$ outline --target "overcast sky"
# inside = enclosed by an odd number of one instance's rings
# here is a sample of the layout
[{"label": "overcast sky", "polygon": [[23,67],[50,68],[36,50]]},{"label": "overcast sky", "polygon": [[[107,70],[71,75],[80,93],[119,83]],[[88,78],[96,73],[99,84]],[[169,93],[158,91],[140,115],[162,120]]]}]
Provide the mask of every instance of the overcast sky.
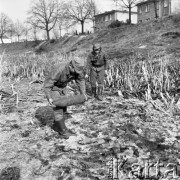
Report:
[{"label": "overcast sky", "polygon": [[[27,16],[27,12],[30,6],[30,4],[31,0],[0,0],[0,13],[3,12],[7,14],[13,21],[16,21],[18,18],[20,21],[24,21],[25,20]],[[110,10],[115,9],[115,6],[113,0],[95,0],[97,4],[98,8],[101,12]],[[67,1],[69,0],[65,0]]]}]

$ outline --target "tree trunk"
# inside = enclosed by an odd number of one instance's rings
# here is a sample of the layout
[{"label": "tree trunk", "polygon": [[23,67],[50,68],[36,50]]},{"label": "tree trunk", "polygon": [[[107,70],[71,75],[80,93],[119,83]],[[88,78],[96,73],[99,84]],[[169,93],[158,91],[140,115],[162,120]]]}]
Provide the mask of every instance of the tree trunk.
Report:
[{"label": "tree trunk", "polygon": [[36,42],[37,39],[36,32],[34,30],[34,39]]},{"label": "tree trunk", "polygon": [[60,30],[60,34],[59,32],[60,39],[62,37],[61,33],[61,29]]},{"label": "tree trunk", "polygon": [[155,10],[154,8],[155,12],[155,18],[157,19],[158,18],[157,9],[157,2],[158,1],[154,0],[154,6]]},{"label": "tree trunk", "polygon": [[129,24],[131,24],[131,6],[129,6]]},{"label": "tree trunk", "polygon": [[61,39],[62,34],[61,36],[61,28],[59,28],[59,36]]},{"label": "tree trunk", "polygon": [[0,39],[1,39],[2,44],[4,44],[2,36]]},{"label": "tree trunk", "polygon": [[46,31],[47,33],[47,40],[50,40],[50,36],[48,28]]},{"label": "tree trunk", "polygon": [[82,33],[83,35],[84,33],[84,21],[81,21]]},{"label": "tree trunk", "polygon": [[60,22],[59,24],[59,35],[60,39],[62,35],[62,28]]},{"label": "tree trunk", "polygon": [[19,38],[20,36],[18,34],[18,41],[19,43]]}]

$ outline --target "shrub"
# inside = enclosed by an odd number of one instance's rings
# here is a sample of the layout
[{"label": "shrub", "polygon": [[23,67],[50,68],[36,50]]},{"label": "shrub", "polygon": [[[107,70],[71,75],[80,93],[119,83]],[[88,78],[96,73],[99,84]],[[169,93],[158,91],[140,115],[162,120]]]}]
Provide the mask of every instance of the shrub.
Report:
[{"label": "shrub", "polygon": [[42,41],[38,40],[34,40],[32,44],[32,48],[33,46],[34,48],[38,45],[40,45],[38,44]]},{"label": "shrub", "polygon": [[126,19],[126,23],[129,24],[130,24],[130,23],[129,19]]},{"label": "shrub", "polygon": [[172,16],[172,18],[173,22],[177,24],[180,23],[180,13],[178,13]]},{"label": "shrub", "polygon": [[55,43],[57,41],[55,39],[51,39],[50,42],[51,43]]},{"label": "shrub", "polygon": [[116,20],[117,21],[113,21],[109,26],[108,24],[108,28],[114,28],[122,26],[124,24],[126,24],[122,21]]}]

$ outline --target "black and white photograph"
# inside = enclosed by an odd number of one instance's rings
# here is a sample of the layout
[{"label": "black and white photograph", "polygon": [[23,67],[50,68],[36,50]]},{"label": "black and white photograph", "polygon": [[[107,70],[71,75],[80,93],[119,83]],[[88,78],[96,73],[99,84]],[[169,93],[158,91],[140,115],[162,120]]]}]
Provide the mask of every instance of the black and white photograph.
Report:
[{"label": "black and white photograph", "polygon": [[180,180],[180,31],[180,0],[0,0],[0,180]]}]

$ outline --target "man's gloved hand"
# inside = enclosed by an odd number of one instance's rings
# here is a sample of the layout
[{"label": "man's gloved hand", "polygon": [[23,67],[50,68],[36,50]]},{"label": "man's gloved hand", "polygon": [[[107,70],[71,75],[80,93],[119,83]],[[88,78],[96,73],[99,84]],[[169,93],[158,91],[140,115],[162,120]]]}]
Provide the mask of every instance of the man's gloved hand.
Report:
[{"label": "man's gloved hand", "polygon": [[49,101],[49,106],[53,107],[57,107],[53,104],[53,99],[51,98],[47,101]]},{"label": "man's gloved hand", "polygon": [[89,77],[87,73],[85,76],[85,78],[88,78]]},{"label": "man's gloved hand", "polygon": [[86,102],[88,99],[88,98],[87,94],[84,94]]}]

